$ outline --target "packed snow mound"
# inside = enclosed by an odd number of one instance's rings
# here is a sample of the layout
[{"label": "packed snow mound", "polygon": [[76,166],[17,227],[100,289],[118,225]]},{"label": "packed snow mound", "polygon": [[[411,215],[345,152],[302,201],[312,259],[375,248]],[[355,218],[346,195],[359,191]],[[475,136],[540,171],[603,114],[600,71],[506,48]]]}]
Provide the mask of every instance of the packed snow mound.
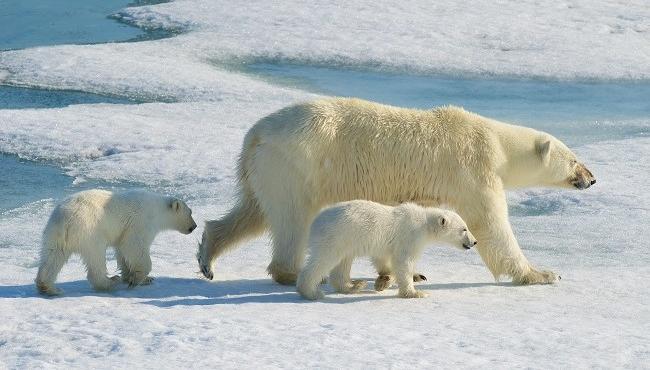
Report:
[{"label": "packed snow mound", "polygon": [[127,8],[113,17],[146,28],[163,28],[186,33],[167,39],[134,43],[114,43],[98,45],[66,45],[0,52],[0,78],[9,84],[62,89],[69,89],[158,101],[218,100],[227,91],[244,86],[254,92],[260,84],[232,72],[243,64],[263,61],[352,67],[434,74],[516,76],[561,79],[650,79],[650,7],[639,4],[609,0],[559,2],[510,1],[496,6],[490,1],[474,2],[471,6],[449,0],[433,3],[424,1],[400,2],[334,2],[310,4],[298,1],[283,2],[281,6],[258,1],[235,2],[199,0],[186,0],[148,6]]},{"label": "packed snow mound", "polygon": [[408,69],[419,72],[508,75],[556,78],[633,79],[650,77],[650,7],[643,3],[612,0],[538,1],[473,2],[468,4],[451,0],[433,2],[425,1],[369,1],[314,3],[287,1],[280,4],[255,1],[235,2],[203,0],[183,0],[159,5],[125,9],[116,16],[139,25],[175,29],[180,23],[197,32],[196,37],[205,40],[201,45],[202,52],[222,60],[277,60],[285,62],[355,66],[404,70]]}]

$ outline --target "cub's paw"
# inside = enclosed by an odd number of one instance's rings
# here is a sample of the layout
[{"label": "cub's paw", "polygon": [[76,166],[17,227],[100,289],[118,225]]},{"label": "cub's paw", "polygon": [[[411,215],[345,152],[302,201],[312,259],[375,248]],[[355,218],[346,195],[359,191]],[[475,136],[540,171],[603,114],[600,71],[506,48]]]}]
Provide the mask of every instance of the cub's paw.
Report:
[{"label": "cub's paw", "polygon": [[128,283],[129,288],[134,288],[135,286],[142,285],[149,285],[153,282],[154,278],[146,275],[144,275],[144,273],[137,272],[133,272],[130,276]]},{"label": "cub's paw", "polygon": [[421,274],[415,273],[413,276],[413,281],[416,282],[426,281],[427,280],[426,276]]},{"label": "cub's paw", "polygon": [[425,292],[418,290],[412,290],[414,291],[401,292],[399,293],[400,297],[405,298],[424,298],[429,296],[429,294]]},{"label": "cub's paw", "polygon": [[325,298],[323,292],[319,289],[312,290],[302,289],[298,289],[299,294],[304,298],[310,300],[314,301],[317,300]]},{"label": "cub's paw", "polygon": [[43,295],[50,296],[58,296],[63,295],[64,291],[63,290],[52,285],[48,285],[42,282],[37,281],[36,284],[38,292]]},{"label": "cub's paw", "polygon": [[96,291],[104,292],[108,292],[113,290],[116,288],[120,281],[120,276],[114,276],[110,277],[104,277],[106,278],[99,280],[101,281],[92,281],[91,284]]},{"label": "cub's paw", "polygon": [[364,280],[352,280],[351,285],[350,292],[353,293],[359,292],[367,286],[367,282]]},{"label": "cub's paw", "polygon": [[374,289],[379,292],[389,288],[393,285],[394,281],[395,281],[393,276],[389,275],[379,275],[375,281],[374,285]]},{"label": "cub's paw", "polygon": [[357,293],[363,289],[367,286],[367,282],[364,280],[354,280],[344,283],[339,286],[337,284],[333,284],[335,291],[346,294],[350,294]]}]

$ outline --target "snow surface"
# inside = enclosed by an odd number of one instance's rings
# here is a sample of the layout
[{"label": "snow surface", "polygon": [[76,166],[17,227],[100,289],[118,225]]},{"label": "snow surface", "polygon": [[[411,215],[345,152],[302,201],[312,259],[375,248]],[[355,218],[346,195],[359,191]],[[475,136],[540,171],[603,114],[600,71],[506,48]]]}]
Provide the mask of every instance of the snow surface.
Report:
[{"label": "snow surface", "polygon": [[[495,283],[475,252],[461,253],[450,248],[429,249],[418,267],[430,280],[420,286],[432,296],[423,300],[395,299],[396,290],[358,295],[329,295],[320,303],[302,301],[292,288],[274,284],[264,272],[270,255],[268,237],[250,242],[218,261],[214,283],[199,279],[194,255],[202,227],[189,236],[166,232],[156,239],[152,250],[154,285],[106,294],[91,291],[78,258],[73,258],[58,278],[67,295],[53,300],[37,296],[33,286],[41,231],[56,200],[45,199],[0,213],[0,365],[9,368],[286,368],[435,368],[439,367],[538,368],[647,368],[650,361],[650,293],[645,283],[650,275],[649,232],[650,117],[604,125],[603,130],[621,131],[617,125],[635,124],[635,135],[572,146],[598,178],[596,186],[586,191],[527,190],[510,194],[513,226],[527,257],[536,265],[559,272],[563,281],[553,286],[514,287],[507,283]],[[74,177],[130,182],[186,197],[199,223],[223,215],[232,203],[235,158],[246,130],[261,116],[287,104],[314,97],[303,91],[278,86],[233,70],[237,63],[265,60],[401,71],[555,78],[650,79],[650,8],[643,2],[594,1],[473,3],[471,7],[458,2],[332,2],[310,6],[299,2],[226,2],[191,0],[122,10],[117,17],[142,27],[180,29],[188,32],[170,39],[133,43],[43,47],[0,53],[0,79],[10,84],[77,90],[163,102],[134,105],[95,104],[53,109],[0,110],[0,151],[57,163]],[[372,279],[375,275],[367,261],[358,261],[352,275]],[[111,257],[110,270],[117,270]]]}]

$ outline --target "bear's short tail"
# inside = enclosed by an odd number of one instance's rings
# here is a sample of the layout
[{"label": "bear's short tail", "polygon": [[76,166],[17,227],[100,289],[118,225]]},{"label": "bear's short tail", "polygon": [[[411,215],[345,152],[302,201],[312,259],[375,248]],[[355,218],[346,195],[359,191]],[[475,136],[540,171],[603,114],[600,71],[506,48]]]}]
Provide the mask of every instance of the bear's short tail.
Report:
[{"label": "bear's short tail", "polygon": [[239,179],[239,191],[237,204],[224,216],[217,220],[206,221],[202,239],[197,256],[201,271],[206,278],[213,279],[212,265],[215,259],[224,253],[233,249],[241,242],[259,235],[266,230],[267,226],[264,215],[249,183],[249,178],[253,153],[258,142],[253,128],[246,136],[243,149],[239,159],[238,175]]}]

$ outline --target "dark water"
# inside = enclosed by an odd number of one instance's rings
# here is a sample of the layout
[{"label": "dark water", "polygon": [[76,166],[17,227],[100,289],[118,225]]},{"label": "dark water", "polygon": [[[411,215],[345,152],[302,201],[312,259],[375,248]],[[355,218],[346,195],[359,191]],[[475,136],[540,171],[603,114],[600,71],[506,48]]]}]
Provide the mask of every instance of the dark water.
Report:
[{"label": "dark water", "polygon": [[106,96],[76,91],[56,90],[39,89],[8,86],[0,86],[0,109],[48,108],[63,107],[75,104],[88,104],[101,103],[124,104],[131,104],[137,102],[135,101],[123,98]]},{"label": "dark water", "polygon": [[16,156],[0,153],[0,188],[2,192],[0,199],[0,211],[16,208],[31,202],[50,198],[59,200],[75,192],[92,188],[100,188],[118,190],[137,187],[129,183],[109,183],[96,180],[92,180],[77,184],[73,184],[74,178],[65,174],[61,167],[20,159]]},{"label": "dark water", "polygon": [[[167,37],[172,33],[162,30],[145,30],[117,21],[109,16],[128,6],[165,2],[164,1],[144,0],[134,2],[127,0],[0,0],[0,50],[19,49],[41,46],[68,44],[86,44],[143,40]],[[141,102],[134,100],[75,91],[56,90],[0,85],[0,109],[47,108],[63,107],[75,104],[89,104],[100,103],[129,104]]]},{"label": "dark water", "polygon": [[[556,135],[571,143],[638,136],[650,134],[648,120],[650,116],[650,83],[618,82],[602,83],[544,81],[535,80],[477,79],[437,76],[423,76],[296,65],[255,64],[247,66],[246,71],[281,84],[297,87],[328,95],[352,96],[393,105],[425,109],[446,104],[462,106],[467,109],[489,117],[544,130]],[[625,121],[625,125],[617,125],[616,121]]]},{"label": "dark water", "polygon": [[158,30],[145,30],[110,19],[110,15],[130,5],[144,5],[162,1],[142,1],[134,2],[127,0],[0,0],[0,50],[19,49],[40,46],[67,44],[82,44],[112,42],[146,39],[165,37],[165,32]]}]

